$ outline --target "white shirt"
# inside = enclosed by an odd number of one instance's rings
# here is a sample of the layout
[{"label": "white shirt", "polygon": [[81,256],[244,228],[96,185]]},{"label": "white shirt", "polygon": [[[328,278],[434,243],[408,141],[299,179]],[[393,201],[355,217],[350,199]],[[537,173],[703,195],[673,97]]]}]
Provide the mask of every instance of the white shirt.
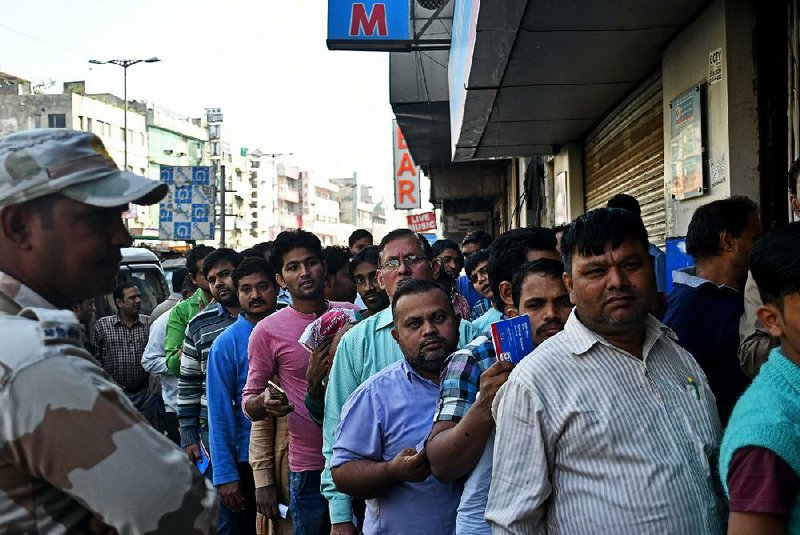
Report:
[{"label": "white shirt", "polygon": [[726,526],[725,506],[714,470],[722,431],[714,400],[703,372],[689,353],[677,345],[674,333],[651,316],[647,320],[642,360],[617,348],[583,325],[573,310],[563,332],[547,340],[519,364],[494,400],[493,411],[497,423],[492,480],[486,514],[494,534],[655,534],[723,534]]}]

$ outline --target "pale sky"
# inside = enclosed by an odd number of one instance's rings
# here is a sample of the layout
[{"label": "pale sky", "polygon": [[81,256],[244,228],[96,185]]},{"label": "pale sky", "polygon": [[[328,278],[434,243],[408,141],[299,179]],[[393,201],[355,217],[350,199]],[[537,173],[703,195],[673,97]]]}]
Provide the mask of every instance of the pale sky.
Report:
[{"label": "pale sky", "polygon": [[324,0],[225,0],[140,0],[132,3],[115,0],[30,0],[5,6],[0,24],[0,70],[36,82],[54,80],[57,85],[50,92],[59,92],[63,81],[86,80],[88,93],[110,92],[123,97],[123,71],[115,65],[89,65],[88,60],[160,57],[161,63],[136,65],[128,69],[128,98],[149,101],[191,117],[202,116],[206,107],[221,107],[224,114],[223,137],[235,143],[268,153],[293,152],[295,164],[328,178],[359,173],[359,182],[376,186],[375,193],[392,203],[392,143],[388,80],[388,53],[375,52],[328,51],[325,45],[327,4]]}]

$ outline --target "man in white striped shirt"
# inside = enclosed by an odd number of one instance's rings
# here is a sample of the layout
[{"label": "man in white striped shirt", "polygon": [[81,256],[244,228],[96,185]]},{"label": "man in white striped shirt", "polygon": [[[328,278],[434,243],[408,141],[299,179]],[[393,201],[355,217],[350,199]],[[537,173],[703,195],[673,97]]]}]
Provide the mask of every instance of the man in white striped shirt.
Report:
[{"label": "man in white striped shirt", "polygon": [[647,312],[655,283],[646,230],[639,218],[621,209],[598,209],[579,217],[566,231],[561,245],[566,270],[564,280],[575,308],[562,332],[548,339],[518,365],[495,399],[493,410],[497,426],[492,481],[486,515],[494,534],[700,534],[722,534],[725,529],[724,502],[714,469],[722,432],[713,396],[702,371],[690,354],[677,344],[674,334]]}]

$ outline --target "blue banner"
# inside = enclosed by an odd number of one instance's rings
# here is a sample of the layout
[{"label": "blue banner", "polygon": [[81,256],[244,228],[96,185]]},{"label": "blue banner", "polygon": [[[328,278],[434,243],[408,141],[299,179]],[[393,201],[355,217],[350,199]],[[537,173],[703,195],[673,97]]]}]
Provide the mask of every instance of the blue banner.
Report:
[{"label": "blue banner", "polygon": [[361,41],[372,42],[376,41],[381,42],[410,41],[411,37],[410,10],[410,0],[328,0],[328,43],[331,48],[331,41],[336,42]]}]

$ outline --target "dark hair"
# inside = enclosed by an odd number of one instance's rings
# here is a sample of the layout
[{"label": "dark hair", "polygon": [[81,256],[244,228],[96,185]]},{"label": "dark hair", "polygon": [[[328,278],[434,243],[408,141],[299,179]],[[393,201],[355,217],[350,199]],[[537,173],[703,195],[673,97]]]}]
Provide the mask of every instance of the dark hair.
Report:
[{"label": "dark hair", "polygon": [[797,187],[800,176],[800,158],[799,158],[793,162],[788,171],[788,189],[790,194],[797,197],[798,191]]},{"label": "dark hair", "polygon": [[273,241],[267,241],[265,242],[261,242],[253,246],[252,248],[260,253],[261,257],[268,261],[270,260],[271,250]]},{"label": "dark hair", "polygon": [[552,229],[540,227],[530,227],[510,230],[502,234],[493,242],[489,259],[488,270],[489,283],[494,295],[495,306],[499,311],[502,307],[499,288],[503,281],[511,282],[514,275],[527,260],[528,252],[532,250],[540,250],[556,252],[556,240]]},{"label": "dark hair", "polygon": [[721,251],[720,242],[720,234],[727,230],[735,239],[742,235],[746,227],[751,213],[758,214],[757,204],[745,196],[736,196],[725,199],[717,200],[697,208],[691,219],[686,237],[686,252],[697,261],[720,255]]},{"label": "dark hair", "polygon": [[489,247],[492,243],[492,239],[491,235],[486,232],[482,230],[476,230],[468,233],[463,239],[461,244],[463,248],[463,246],[471,243],[477,243],[480,245],[480,249],[485,249]]},{"label": "dark hair", "polygon": [[203,272],[204,276],[208,277],[208,272],[221,262],[228,261],[232,264],[234,268],[238,267],[241,263],[243,259],[242,255],[234,250],[229,248],[219,248],[210,253],[206,258],[203,267]]},{"label": "dark hair", "polygon": [[327,265],[327,273],[330,275],[334,275],[343,268],[348,268],[352,258],[352,254],[349,248],[341,245],[332,245],[324,248],[323,252],[323,256]]},{"label": "dark hair", "polygon": [[774,229],[768,232],[755,243],[750,255],[750,270],[759,290],[763,303],[778,306],[782,309],[784,296],[800,292],[800,242],[800,222],[795,222]]},{"label": "dark hair", "polygon": [[185,278],[180,291],[182,292],[185,291],[192,293],[193,293],[197,290],[197,286],[192,280],[190,277],[185,277]]},{"label": "dark hair", "polygon": [[554,234],[558,234],[559,232],[564,233],[569,226],[569,222],[564,224],[560,224],[553,227],[553,230]]},{"label": "dark hair", "polygon": [[412,238],[416,238],[419,242],[424,255],[431,259],[431,247],[427,240],[419,234],[415,233],[409,229],[405,228],[401,228],[399,229],[395,229],[386,234],[378,246],[379,253],[382,253],[387,244],[398,239]]},{"label": "dark hair", "polygon": [[521,290],[529,274],[546,274],[561,281],[564,270],[564,264],[560,261],[554,259],[542,258],[532,262],[528,262],[522,265],[520,269],[514,274],[512,281],[512,299],[515,307],[519,309],[520,303]]},{"label": "dark hair", "polygon": [[455,241],[448,239],[439,239],[434,242],[432,246],[432,257],[437,257],[441,255],[444,250],[451,249],[455,250],[462,259],[463,261],[463,255],[460,247]]},{"label": "dark hair", "polygon": [[647,252],[649,246],[648,235],[641,218],[628,210],[616,208],[598,208],[582,215],[573,221],[564,233],[561,242],[561,253],[565,269],[568,273],[572,273],[572,260],[575,253],[581,256],[593,256],[603,254],[609,243],[614,250],[627,240],[639,241]]},{"label": "dark hair", "polygon": [[244,259],[234,270],[232,274],[233,284],[237,291],[241,278],[254,274],[259,273],[265,274],[276,290],[278,286],[274,271],[267,261],[260,257],[250,257]]},{"label": "dark hair", "polygon": [[171,280],[171,284],[173,292],[181,292],[183,288],[184,282],[188,274],[188,270],[185,268],[179,268],[173,271]]},{"label": "dark hair", "polygon": [[281,273],[284,263],[283,256],[294,249],[301,248],[307,249],[321,261],[324,261],[321,242],[315,234],[301,229],[295,229],[280,232],[272,244],[270,262],[273,268],[276,273]]},{"label": "dark hair", "polygon": [[446,290],[440,285],[433,281],[420,279],[406,279],[398,285],[392,300],[391,307],[393,318],[395,315],[396,305],[404,295],[414,295],[428,292],[433,290],[441,292],[445,297],[450,309],[455,313],[450,297]]},{"label": "dark hair", "polygon": [[126,281],[128,282],[123,282],[117,285],[117,286],[113,292],[113,296],[115,303],[119,300],[123,299],[125,290],[132,288],[138,288],[137,284],[132,281]]},{"label": "dark hair", "polygon": [[361,239],[365,238],[369,238],[371,242],[374,240],[373,235],[368,231],[364,229],[357,229],[349,236],[348,243],[349,247],[352,247],[355,242]]},{"label": "dark hair", "polygon": [[355,255],[350,262],[349,273],[351,279],[355,279],[355,271],[358,266],[363,263],[368,263],[376,266],[380,269],[380,256],[377,246],[372,245],[364,248]]},{"label": "dark hair", "polygon": [[253,247],[251,247],[240,251],[244,259],[250,258],[259,258],[264,259],[263,254]]},{"label": "dark hair", "polygon": [[479,250],[470,255],[466,258],[464,266],[465,272],[468,278],[470,278],[474,269],[481,263],[489,259],[492,248],[491,247]]},{"label": "dark hair", "polygon": [[[186,268],[195,278],[202,270],[203,260],[208,257],[210,253],[214,251],[214,248],[206,245],[200,244],[192,248],[186,255]],[[198,262],[200,266],[198,269]]]},{"label": "dark hair", "polygon": [[607,206],[609,208],[617,208],[627,210],[638,216],[641,216],[641,208],[637,199],[630,195],[621,193],[614,196],[608,201]]}]

